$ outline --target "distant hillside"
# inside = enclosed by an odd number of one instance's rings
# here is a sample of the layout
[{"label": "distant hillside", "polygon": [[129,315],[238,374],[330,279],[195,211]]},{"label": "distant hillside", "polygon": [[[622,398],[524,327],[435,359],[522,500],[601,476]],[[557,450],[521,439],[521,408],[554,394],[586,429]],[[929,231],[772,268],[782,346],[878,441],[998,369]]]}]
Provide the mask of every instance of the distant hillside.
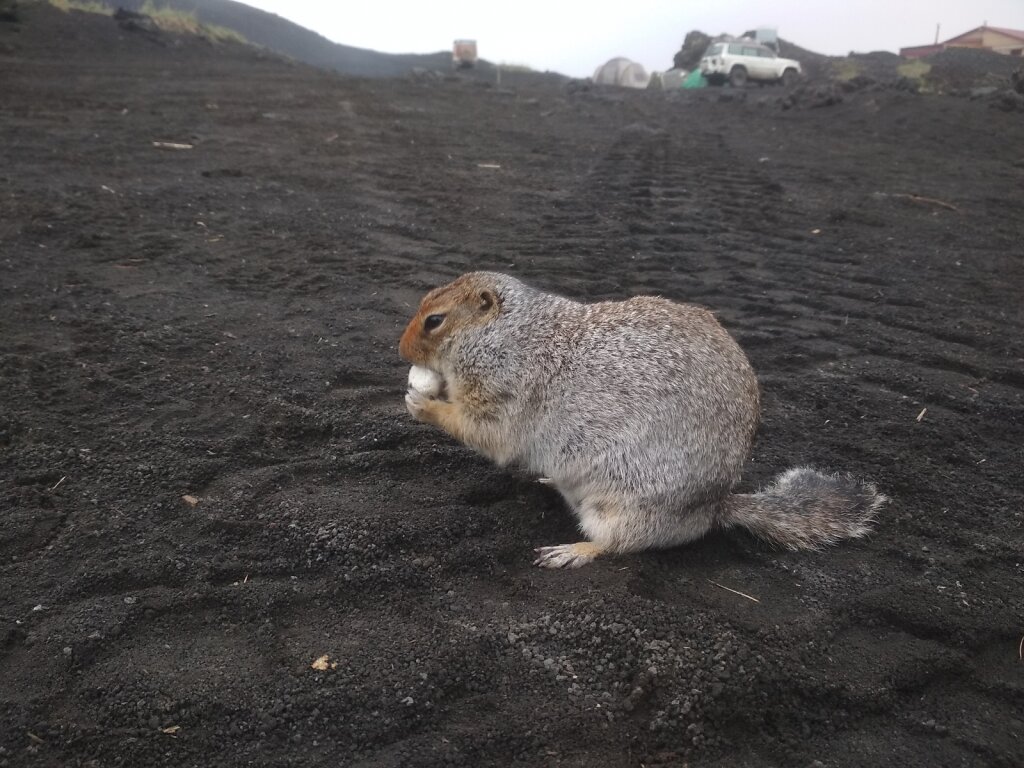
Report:
[{"label": "distant hillside", "polygon": [[[405,75],[414,68],[435,69],[451,69],[451,55],[448,51],[429,54],[389,54],[335,43],[320,35],[279,16],[259,10],[231,0],[159,0],[153,4],[192,14],[202,23],[235,30],[250,42],[311,65],[362,77],[388,77]],[[145,0],[98,0],[101,4],[114,8],[121,7],[131,11],[144,12]]]}]

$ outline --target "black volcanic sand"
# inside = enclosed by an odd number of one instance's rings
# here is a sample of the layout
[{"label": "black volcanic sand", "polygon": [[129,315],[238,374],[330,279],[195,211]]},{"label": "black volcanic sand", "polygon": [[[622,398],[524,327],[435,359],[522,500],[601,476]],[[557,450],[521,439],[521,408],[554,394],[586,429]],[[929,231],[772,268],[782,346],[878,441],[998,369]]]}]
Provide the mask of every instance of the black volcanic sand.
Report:
[{"label": "black volcanic sand", "polygon": [[[892,92],[858,93],[827,109],[779,109],[771,89],[753,89],[745,103],[649,92],[497,88],[458,79],[359,81],[321,73],[239,47],[129,34],[105,18],[30,9],[21,25],[0,24],[0,766],[482,766],[1018,766],[1024,763],[1024,553],[1024,311],[1024,119],[975,101]],[[599,561],[581,570],[548,572],[531,567],[531,548],[578,539],[561,499],[529,477],[501,470],[406,415],[397,338],[424,290],[473,268],[501,269],[585,301],[653,292],[711,306],[748,351],[764,388],[763,424],[741,488],[748,491],[797,463],[857,473],[893,497],[870,538],[818,553],[776,552],[741,533],[719,533],[681,549]]]}]

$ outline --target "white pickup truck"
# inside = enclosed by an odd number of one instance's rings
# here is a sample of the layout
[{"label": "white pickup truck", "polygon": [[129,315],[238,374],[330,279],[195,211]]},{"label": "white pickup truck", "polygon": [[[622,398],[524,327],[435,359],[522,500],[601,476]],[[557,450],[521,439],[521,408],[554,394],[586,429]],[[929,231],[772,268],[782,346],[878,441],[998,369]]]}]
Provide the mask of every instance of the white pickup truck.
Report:
[{"label": "white pickup truck", "polygon": [[715,42],[708,48],[700,62],[700,71],[711,85],[720,85],[727,81],[735,87],[744,87],[748,81],[763,83],[781,83],[787,86],[795,85],[802,73],[800,63],[794,60],[779,57],[772,49],[752,41]]}]

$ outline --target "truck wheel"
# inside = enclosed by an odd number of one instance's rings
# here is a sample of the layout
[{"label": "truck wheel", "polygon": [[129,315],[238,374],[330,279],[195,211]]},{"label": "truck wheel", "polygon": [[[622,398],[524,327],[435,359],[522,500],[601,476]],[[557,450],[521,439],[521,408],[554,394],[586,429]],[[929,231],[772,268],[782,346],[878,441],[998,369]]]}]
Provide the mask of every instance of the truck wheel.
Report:
[{"label": "truck wheel", "polygon": [[797,71],[792,68],[787,68],[783,73],[781,80],[783,86],[788,88],[793,86],[797,83],[799,76]]},{"label": "truck wheel", "polygon": [[745,86],[747,82],[747,70],[741,66],[736,66],[731,71],[729,77],[729,81],[732,86],[736,88],[741,88]]}]

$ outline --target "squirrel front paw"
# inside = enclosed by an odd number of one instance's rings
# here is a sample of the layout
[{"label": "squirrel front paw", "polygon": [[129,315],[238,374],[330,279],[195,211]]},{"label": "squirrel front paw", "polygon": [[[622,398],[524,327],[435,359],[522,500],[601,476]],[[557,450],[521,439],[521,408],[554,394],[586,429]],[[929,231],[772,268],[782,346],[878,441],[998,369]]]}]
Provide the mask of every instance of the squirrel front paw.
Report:
[{"label": "squirrel front paw", "polygon": [[430,399],[420,391],[410,388],[407,392],[405,398],[406,407],[411,416],[418,421],[428,421],[425,417],[427,409],[429,408]]},{"label": "squirrel front paw", "polygon": [[451,404],[443,400],[430,397],[415,389],[408,389],[405,399],[407,409],[412,417],[418,421],[436,426],[443,426],[443,412],[445,408],[450,408]]}]

